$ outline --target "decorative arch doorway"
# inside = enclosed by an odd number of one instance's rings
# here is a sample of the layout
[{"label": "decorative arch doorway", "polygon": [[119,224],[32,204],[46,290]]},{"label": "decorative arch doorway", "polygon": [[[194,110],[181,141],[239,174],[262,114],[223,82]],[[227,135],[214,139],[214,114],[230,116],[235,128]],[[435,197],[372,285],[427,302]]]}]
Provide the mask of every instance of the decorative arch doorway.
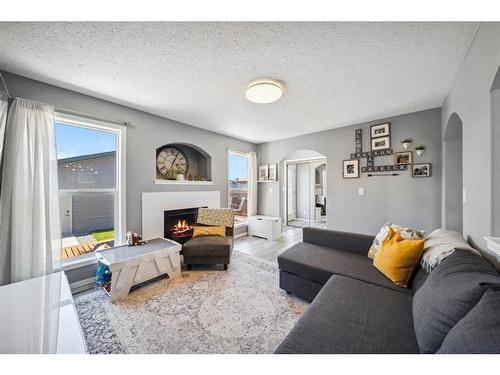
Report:
[{"label": "decorative arch doorway", "polygon": [[284,205],[284,210],[283,215],[285,224],[294,227],[309,227],[309,226],[326,228],[326,211],[327,179],[326,156],[317,152],[310,150],[299,150],[290,154],[282,160],[283,168],[285,173],[284,180],[285,184]]},{"label": "decorative arch doorway", "polygon": [[444,215],[444,227],[458,232],[463,234],[463,179],[462,136],[462,121],[457,113],[453,113],[448,120],[445,130],[444,141]]}]

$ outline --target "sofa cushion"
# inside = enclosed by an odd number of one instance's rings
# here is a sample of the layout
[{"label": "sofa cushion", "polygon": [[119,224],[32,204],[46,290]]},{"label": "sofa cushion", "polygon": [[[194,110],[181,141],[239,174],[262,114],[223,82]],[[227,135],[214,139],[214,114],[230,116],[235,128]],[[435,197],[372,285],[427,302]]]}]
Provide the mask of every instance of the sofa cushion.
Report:
[{"label": "sofa cushion", "polygon": [[434,269],[423,284],[414,295],[413,304],[413,311],[415,331],[421,352],[426,353],[434,353],[439,349],[445,337],[454,325],[464,317],[479,302],[485,289],[484,283],[500,283],[500,275],[494,270],[490,264],[474,253],[463,250],[456,250]]},{"label": "sofa cushion", "polygon": [[357,280],[346,277],[334,275],[325,285],[300,319],[277,349],[276,353],[417,353],[419,350],[413,330],[411,296]]},{"label": "sofa cushion", "polygon": [[224,236],[202,236],[192,238],[183,245],[182,250],[184,256],[190,256],[194,257],[199,256],[227,256],[231,253],[232,247],[233,242],[232,237]]},{"label": "sofa cushion", "polygon": [[346,276],[405,293],[412,293],[408,289],[399,287],[394,284],[372,265],[372,261],[364,254],[360,254],[347,251],[334,249],[303,242],[295,245],[278,256],[278,264],[279,268],[288,272],[299,276],[305,279],[324,284],[329,280],[333,274]]},{"label": "sofa cushion", "polygon": [[478,353],[500,353],[500,290],[492,290],[490,289],[485,291],[481,299],[475,307],[451,329],[437,353],[469,354]]}]

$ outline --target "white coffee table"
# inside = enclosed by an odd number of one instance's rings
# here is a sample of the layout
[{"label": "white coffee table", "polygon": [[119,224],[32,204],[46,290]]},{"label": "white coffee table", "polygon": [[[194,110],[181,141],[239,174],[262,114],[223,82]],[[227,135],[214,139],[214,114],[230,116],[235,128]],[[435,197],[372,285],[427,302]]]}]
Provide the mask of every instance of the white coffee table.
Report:
[{"label": "white coffee table", "polygon": [[158,239],[149,240],[147,244],[135,246],[119,246],[108,250],[98,251],[94,253],[99,262],[107,265],[112,273],[111,280],[111,289],[110,293],[112,302],[125,298],[128,294],[132,286],[142,283],[164,274],[167,274],[169,278],[174,278],[181,275],[180,253],[182,246],[178,243],[169,239],[157,238]]}]

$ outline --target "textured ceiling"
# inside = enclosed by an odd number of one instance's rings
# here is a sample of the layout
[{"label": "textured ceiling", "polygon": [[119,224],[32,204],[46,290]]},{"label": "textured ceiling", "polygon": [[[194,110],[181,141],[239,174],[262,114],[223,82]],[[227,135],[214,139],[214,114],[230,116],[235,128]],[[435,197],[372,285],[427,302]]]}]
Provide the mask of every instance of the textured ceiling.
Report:
[{"label": "textured ceiling", "polygon": [[[175,23],[0,23],[0,69],[96,96],[195,126],[259,143],[347,125],[364,121],[441,106],[477,29],[478,23]],[[287,89],[281,100],[271,104],[254,104],[245,99],[244,90],[248,82],[261,77],[275,78],[285,82]]]}]

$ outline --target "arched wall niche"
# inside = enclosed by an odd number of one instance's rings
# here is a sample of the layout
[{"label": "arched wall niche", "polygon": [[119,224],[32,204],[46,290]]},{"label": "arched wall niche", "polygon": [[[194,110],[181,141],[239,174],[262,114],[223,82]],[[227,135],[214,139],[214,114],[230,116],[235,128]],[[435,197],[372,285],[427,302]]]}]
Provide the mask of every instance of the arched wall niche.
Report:
[{"label": "arched wall niche", "polygon": [[[183,142],[176,142],[174,143],[169,143],[161,146],[156,149],[156,155],[157,159],[161,151],[166,149],[173,150],[178,149],[188,161],[188,168],[185,174],[185,178],[189,180],[197,180],[212,181],[212,157],[207,152],[197,145]],[[156,168],[157,178],[160,178],[158,168]]]},{"label": "arched wall niche", "polygon": [[500,65],[493,80],[490,92],[491,108],[491,115],[492,165],[492,211],[491,215],[492,223],[492,236],[500,236]]},{"label": "arched wall niche", "polygon": [[444,153],[444,168],[443,172],[444,176],[444,182],[443,186],[444,192],[444,210],[443,221],[444,227],[458,232],[463,234],[463,201],[462,197],[463,191],[463,168],[462,145],[462,121],[457,113],[452,113],[449,118],[446,125],[443,141]]}]

